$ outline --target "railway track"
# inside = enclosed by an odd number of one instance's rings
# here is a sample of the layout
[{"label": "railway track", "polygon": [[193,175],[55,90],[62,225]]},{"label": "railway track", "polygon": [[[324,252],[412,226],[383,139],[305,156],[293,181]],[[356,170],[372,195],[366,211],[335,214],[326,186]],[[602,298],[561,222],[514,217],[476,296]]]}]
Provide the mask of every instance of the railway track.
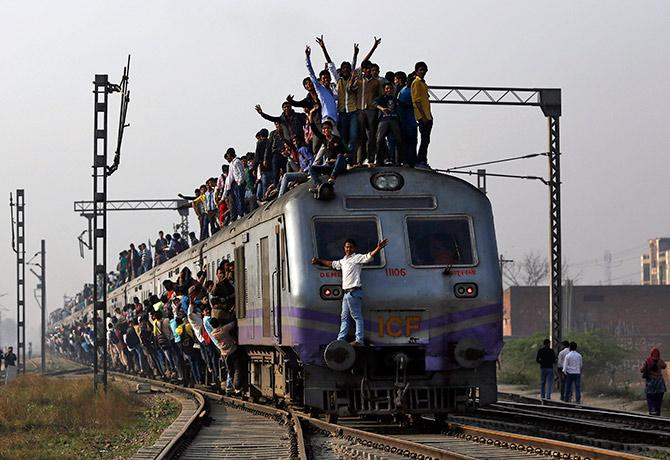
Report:
[{"label": "railway track", "polygon": [[579,459],[632,459],[641,457],[567,443],[451,424],[447,433],[436,430],[434,425],[426,432],[426,427],[410,429],[396,425],[384,425],[355,418],[344,418],[337,424],[329,423],[299,411],[258,404],[213,393],[204,389],[188,389],[168,383],[115,373],[117,377],[151,384],[154,388],[178,392],[189,391],[200,395],[204,401],[203,408],[192,411],[189,423],[185,423],[180,430],[170,426],[163,437],[174,437],[170,448],[141,450],[134,458],[138,460],[179,458],[188,459],[250,458],[265,459],[389,459],[491,459],[495,458],[518,459],[562,458]]},{"label": "railway track", "polygon": [[110,373],[113,377],[151,385],[154,391],[167,391],[182,402],[182,413],[153,446],[141,449],[133,458],[138,460],[157,459],[230,459],[234,458],[277,459],[401,459],[523,459],[562,458],[578,460],[594,459],[638,459],[641,455],[624,453],[592,447],[455,423],[439,426],[434,422],[415,427],[402,427],[396,424],[381,424],[354,417],[342,418],[338,424],[329,423],[299,411],[254,403],[217,394],[203,388],[189,389],[169,383],[118,373]]},{"label": "railway track", "polygon": [[497,405],[502,407],[536,411],[547,414],[568,416],[581,419],[605,421],[615,423],[635,429],[650,430],[664,432],[670,432],[670,418],[640,414],[618,410],[582,405],[577,405],[560,401],[548,400],[543,401],[533,398],[505,393],[499,393],[503,399],[499,399]]}]

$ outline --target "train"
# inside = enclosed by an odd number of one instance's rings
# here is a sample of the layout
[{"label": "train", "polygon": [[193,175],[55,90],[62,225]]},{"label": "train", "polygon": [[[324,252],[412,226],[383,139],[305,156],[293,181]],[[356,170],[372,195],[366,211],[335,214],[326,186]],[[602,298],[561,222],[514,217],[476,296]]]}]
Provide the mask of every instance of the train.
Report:
[{"label": "train", "polygon": [[[176,278],[186,266],[194,273],[205,269],[211,278],[222,260],[235,261],[235,286],[239,344],[247,354],[249,396],[287,401],[335,417],[342,415],[432,415],[438,418],[476,403],[481,406],[497,401],[496,362],[502,347],[502,285],[492,207],[487,195],[466,181],[444,173],[403,167],[356,168],[337,178],[333,200],[315,200],[308,183],[300,184],[201,242],[107,294],[109,310],[126,305],[136,296],[143,300],[162,291],[162,281]],[[383,238],[389,243],[363,270],[365,333],[365,346],[353,347],[347,342],[336,340],[340,325],[342,290],[340,272],[310,264],[313,257],[335,261],[342,257],[345,239],[355,239],[360,253],[369,251]]]}]

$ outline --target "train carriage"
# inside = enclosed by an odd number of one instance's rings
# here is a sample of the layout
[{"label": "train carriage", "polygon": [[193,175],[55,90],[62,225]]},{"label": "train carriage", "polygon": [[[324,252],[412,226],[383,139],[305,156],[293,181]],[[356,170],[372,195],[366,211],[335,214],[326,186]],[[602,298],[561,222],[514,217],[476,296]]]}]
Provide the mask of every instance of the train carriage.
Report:
[{"label": "train carriage", "polygon": [[[250,394],[284,399],[332,414],[445,413],[464,406],[475,397],[483,405],[496,400],[496,361],[502,346],[502,290],[491,204],[484,194],[464,180],[431,171],[391,167],[353,170],[338,178],[334,200],[316,201],[304,183],[275,200],[260,207],[231,226],[110,293],[110,306],[122,306],[136,296],[143,298],[160,291],[163,279],[176,279],[185,266],[195,272],[205,268],[211,278],[222,259],[234,260],[239,342],[247,353]],[[340,325],[341,273],[310,264],[312,256],[331,260],[343,257],[343,243],[348,237],[358,241],[358,252],[370,251],[382,238],[389,238],[389,244],[363,271],[365,331],[365,346],[353,348],[345,343],[335,341]]]}]

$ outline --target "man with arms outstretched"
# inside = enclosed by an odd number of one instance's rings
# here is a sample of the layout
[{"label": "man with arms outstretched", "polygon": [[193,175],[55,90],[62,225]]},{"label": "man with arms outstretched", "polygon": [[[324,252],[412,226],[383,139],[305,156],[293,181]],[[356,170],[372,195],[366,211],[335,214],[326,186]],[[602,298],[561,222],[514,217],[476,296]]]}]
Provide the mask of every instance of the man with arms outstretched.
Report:
[{"label": "man with arms outstretched", "polygon": [[352,345],[359,346],[364,344],[364,321],[362,309],[362,301],[363,297],[361,277],[362,266],[373,261],[374,257],[387,245],[388,239],[381,240],[374,249],[367,254],[359,254],[355,252],[356,244],[354,240],[346,239],[344,246],[345,256],[339,260],[332,261],[319,259],[315,257],[312,260],[312,264],[330,268],[342,271],[342,287],[344,292],[341,315],[341,325],[337,340],[346,340],[351,316],[355,323],[355,340]]}]

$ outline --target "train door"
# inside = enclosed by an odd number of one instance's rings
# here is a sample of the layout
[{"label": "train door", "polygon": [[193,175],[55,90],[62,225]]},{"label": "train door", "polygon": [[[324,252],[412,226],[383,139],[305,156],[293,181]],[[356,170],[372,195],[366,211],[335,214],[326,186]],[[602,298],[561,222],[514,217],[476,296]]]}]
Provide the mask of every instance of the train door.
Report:
[{"label": "train door", "polygon": [[282,239],[281,224],[275,224],[274,251],[275,255],[274,260],[274,269],[272,275],[272,303],[273,307],[272,311],[273,315],[273,334],[278,344],[282,343],[281,305],[282,295],[282,282],[283,278],[282,273]]},{"label": "train door", "polygon": [[260,239],[260,280],[261,294],[262,316],[262,325],[263,337],[270,337],[272,334],[272,310],[271,300],[272,296],[270,278],[270,265],[269,242],[268,236]]},{"label": "train door", "polygon": [[274,337],[276,343],[281,343],[281,283],[282,277],[280,263],[281,245],[279,226],[277,226],[274,237],[265,237],[260,239],[260,278],[262,313],[262,323],[263,337]]}]

